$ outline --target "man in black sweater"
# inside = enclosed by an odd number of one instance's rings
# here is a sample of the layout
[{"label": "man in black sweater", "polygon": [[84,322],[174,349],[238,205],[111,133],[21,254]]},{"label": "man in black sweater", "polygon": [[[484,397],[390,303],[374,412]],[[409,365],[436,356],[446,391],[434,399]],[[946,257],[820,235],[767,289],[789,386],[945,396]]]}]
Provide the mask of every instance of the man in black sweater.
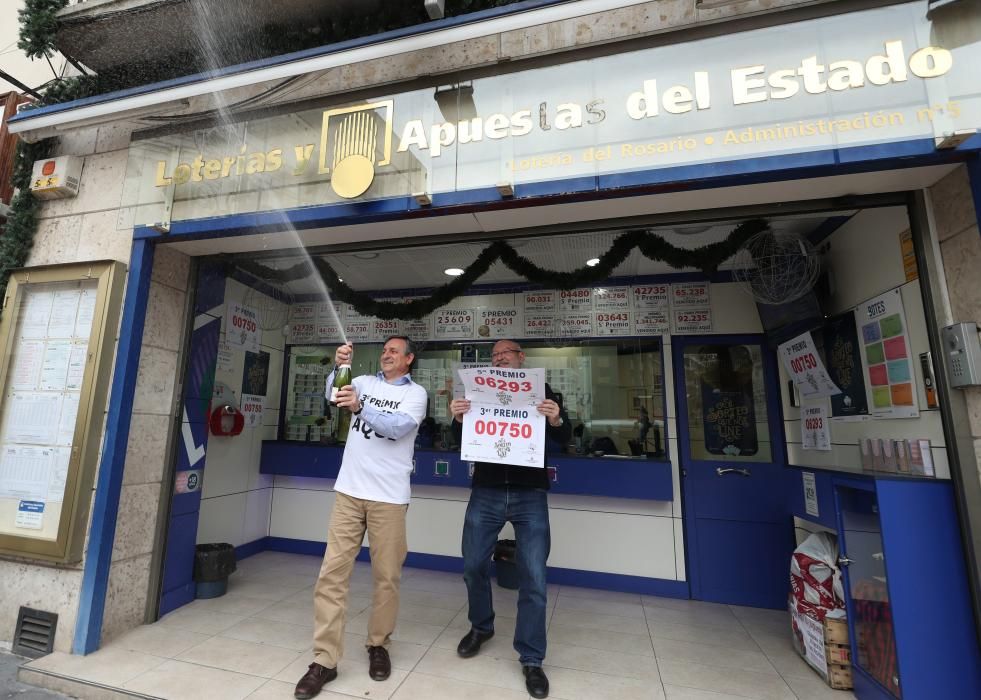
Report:
[{"label": "man in black sweater", "polygon": [[[470,630],[459,643],[457,651],[461,657],[468,658],[477,654],[482,644],[494,635],[494,614],[489,573],[490,560],[500,532],[506,522],[511,522],[515,530],[517,562],[520,580],[514,647],[519,654],[528,692],[535,698],[547,698],[549,687],[548,680],[541,667],[546,651],[546,563],[550,548],[550,535],[547,496],[549,483],[547,469],[477,462],[472,479],[472,489],[465,520],[462,543],[464,563],[464,576],[468,591]],[[550,387],[546,384],[546,399],[536,407],[546,419],[546,439],[566,445],[571,437],[571,426]],[[526,356],[516,341],[502,340],[493,345],[492,362],[494,367],[521,368]],[[463,414],[470,410],[470,402],[463,398],[451,401],[454,433],[459,441],[462,431]]]}]

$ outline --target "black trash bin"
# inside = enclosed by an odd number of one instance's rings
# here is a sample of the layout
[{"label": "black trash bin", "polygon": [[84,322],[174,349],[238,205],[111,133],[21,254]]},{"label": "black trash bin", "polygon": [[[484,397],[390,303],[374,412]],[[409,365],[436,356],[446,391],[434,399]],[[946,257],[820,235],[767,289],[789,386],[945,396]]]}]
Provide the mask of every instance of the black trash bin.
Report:
[{"label": "black trash bin", "polygon": [[519,579],[518,566],[516,562],[516,544],[514,540],[499,540],[496,545],[493,557],[496,567],[496,574],[498,585],[505,589],[517,590],[519,586]]},{"label": "black trash bin", "polygon": [[193,577],[196,584],[196,597],[204,599],[218,597],[226,593],[228,576],[236,570],[234,547],[227,543],[198,544],[196,547]]}]

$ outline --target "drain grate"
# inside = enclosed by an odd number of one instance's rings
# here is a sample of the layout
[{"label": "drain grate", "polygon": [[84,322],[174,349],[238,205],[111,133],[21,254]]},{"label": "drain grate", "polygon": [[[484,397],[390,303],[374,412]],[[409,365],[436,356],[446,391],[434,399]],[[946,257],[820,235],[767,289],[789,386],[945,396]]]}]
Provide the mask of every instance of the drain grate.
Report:
[{"label": "drain grate", "polygon": [[14,653],[30,658],[37,658],[50,653],[53,649],[54,640],[58,617],[57,614],[24,607],[20,607],[18,615],[12,649]]}]

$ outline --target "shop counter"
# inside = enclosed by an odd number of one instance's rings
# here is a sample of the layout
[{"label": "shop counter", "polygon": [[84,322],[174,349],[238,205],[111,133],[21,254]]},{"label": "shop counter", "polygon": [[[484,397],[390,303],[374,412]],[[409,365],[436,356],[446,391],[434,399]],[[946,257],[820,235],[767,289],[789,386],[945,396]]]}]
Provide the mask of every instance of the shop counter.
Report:
[{"label": "shop counter", "polygon": [[[671,462],[639,458],[607,456],[595,457],[560,455],[546,460],[553,493],[668,501],[674,499]],[[338,473],[342,454],[342,447],[291,441],[263,441],[260,468],[262,474],[335,479]],[[419,449],[415,451],[414,470],[411,478],[412,484],[447,486],[470,488],[471,463],[460,460],[459,453]]]}]

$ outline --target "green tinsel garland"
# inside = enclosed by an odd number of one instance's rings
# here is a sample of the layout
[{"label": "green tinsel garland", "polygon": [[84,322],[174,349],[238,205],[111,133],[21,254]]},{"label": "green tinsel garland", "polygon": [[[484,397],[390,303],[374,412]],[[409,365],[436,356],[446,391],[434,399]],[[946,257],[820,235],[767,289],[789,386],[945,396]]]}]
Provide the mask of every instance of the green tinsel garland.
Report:
[{"label": "green tinsel garland", "polygon": [[618,236],[609,250],[601,256],[596,266],[584,266],[572,272],[560,272],[540,267],[521,255],[507,242],[497,241],[488,246],[461,275],[434,290],[429,297],[406,302],[378,302],[368,295],[354,290],[342,281],[329,263],[319,257],[284,269],[274,269],[249,260],[237,260],[232,264],[259,279],[274,283],[284,283],[301,279],[314,274],[319,275],[329,290],[332,299],[349,303],[360,313],[383,319],[416,319],[421,318],[461,296],[498,260],[531,283],[562,290],[592,285],[608,279],[619,265],[623,263],[635,248],[648,258],[665,262],[677,269],[698,268],[708,275],[716,271],[719,265],[733,255],[752,236],[770,228],[765,220],[744,221],[723,240],[697,249],[678,248],[659,235],[643,230],[630,230]]},{"label": "green tinsel garland", "polygon": [[11,270],[24,266],[31,249],[39,215],[40,203],[30,192],[33,162],[49,156],[53,140],[49,139],[33,144],[29,144],[22,141],[18,143],[11,181],[18,190],[11,203],[10,210],[0,241],[0,299],[3,296]]}]

